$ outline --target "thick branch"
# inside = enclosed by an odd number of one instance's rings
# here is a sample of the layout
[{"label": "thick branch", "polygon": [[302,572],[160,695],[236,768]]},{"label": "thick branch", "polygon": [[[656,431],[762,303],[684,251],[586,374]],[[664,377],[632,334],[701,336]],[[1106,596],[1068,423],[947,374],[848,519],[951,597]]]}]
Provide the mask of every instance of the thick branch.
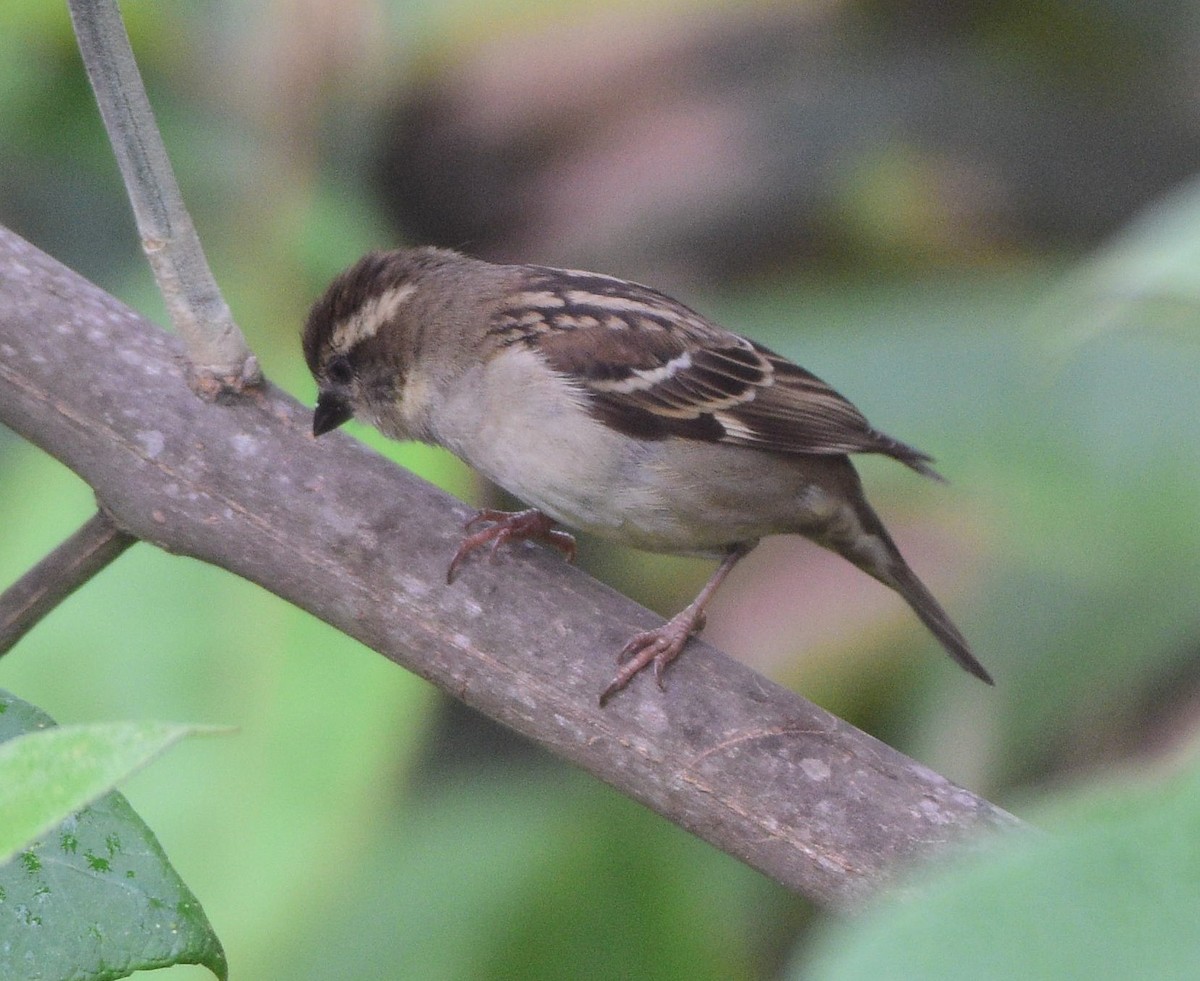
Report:
[{"label": "thick branch", "polygon": [[443,580],[467,513],[459,503],[338,433],[313,441],[308,409],[270,386],[224,405],[195,399],[184,381],[177,342],[15,236],[0,229],[0,421],[47,450],[87,480],[116,521],[137,537],[227,568],[302,607],[782,883],[824,904],[849,908],[871,894],[906,861],[971,832],[1015,826],[1016,819],[700,642],[672,669],[665,694],[641,677],[601,710],[595,697],[612,675],[614,654],[633,631],[654,625],[656,617],[552,555],[532,547],[472,565],[449,587]]}]

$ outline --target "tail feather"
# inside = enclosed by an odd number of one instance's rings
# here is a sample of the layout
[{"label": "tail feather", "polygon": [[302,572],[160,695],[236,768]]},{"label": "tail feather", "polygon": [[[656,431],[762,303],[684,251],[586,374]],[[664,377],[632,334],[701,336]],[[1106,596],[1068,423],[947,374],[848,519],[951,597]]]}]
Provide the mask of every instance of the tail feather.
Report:
[{"label": "tail feather", "polygon": [[871,434],[876,447],[871,451],[890,456],[918,473],[942,483],[947,483],[946,478],[930,465],[934,462],[930,455],[912,446],[878,431],[872,429]]},{"label": "tail feather", "polygon": [[908,565],[881,521],[861,494],[856,503],[856,515],[860,536],[856,541],[844,539],[841,543],[825,542],[864,571],[896,591],[910,606],[925,626],[930,630],[953,660],[971,674],[990,685],[995,685],[990,674],[973,654],[967,641],[942,607]]},{"label": "tail feather", "polygon": [[891,571],[892,581],[887,583],[905,599],[921,621],[931,631],[954,661],[971,674],[990,685],[995,685],[992,676],[973,654],[965,638],[938,602],[910,568],[897,551],[894,556],[896,560]]}]

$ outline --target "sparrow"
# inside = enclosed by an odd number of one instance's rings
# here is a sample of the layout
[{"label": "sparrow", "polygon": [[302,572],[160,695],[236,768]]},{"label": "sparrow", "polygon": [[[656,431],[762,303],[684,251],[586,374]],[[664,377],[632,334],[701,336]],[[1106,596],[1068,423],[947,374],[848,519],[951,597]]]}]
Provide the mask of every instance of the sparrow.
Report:
[{"label": "sparrow", "polygon": [[473,518],[448,570],[448,583],[474,550],[520,539],[538,539],[574,557],[574,538],[555,524],[651,551],[716,557],[720,564],[693,602],[661,627],[636,634],[619,654],[620,669],[600,697],[601,705],[651,663],[660,689],[664,670],[704,626],[706,603],[738,562],[766,535],[796,533],[837,553],[899,594],[960,666],[991,685],[992,680],[948,615],[912,571],[867,499],[849,453],[888,455],[920,474],[940,480],[928,455],[873,428],[854,405],[813,374],[752,340],[730,332],[675,299],[647,286],[596,273],[539,266],[494,264],[436,247],[371,252],[337,277],[310,310],[303,333],[303,354],[319,388],[312,424],[317,437],[356,417],[396,440],[417,440],[445,448],[531,508],[516,512],[482,511]]}]

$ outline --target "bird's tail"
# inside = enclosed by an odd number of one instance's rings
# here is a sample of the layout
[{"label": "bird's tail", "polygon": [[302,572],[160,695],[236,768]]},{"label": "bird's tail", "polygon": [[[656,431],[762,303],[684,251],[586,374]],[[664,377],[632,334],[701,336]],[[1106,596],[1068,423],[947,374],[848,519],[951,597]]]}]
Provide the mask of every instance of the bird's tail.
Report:
[{"label": "bird's tail", "polygon": [[968,672],[990,685],[995,684],[990,674],[973,654],[967,641],[942,607],[908,565],[880,520],[865,500],[859,500],[858,516],[866,540],[840,552],[866,572],[896,591],[910,606],[925,626],[930,630],[953,660]]},{"label": "bird's tail", "polygon": [[896,550],[892,571],[892,581],[886,582],[904,598],[920,619],[938,640],[953,660],[968,672],[990,685],[994,684],[993,678],[972,652],[965,638],[938,602]]},{"label": "bird's tail", "polygon": [[946,479],[932,465],[934,461],[930,455],[912,446],[876,430],[871,429],[869,434],[872,440],[872,452],[883,454],[892,457],[922,475],[942,483],[947,483]]}]

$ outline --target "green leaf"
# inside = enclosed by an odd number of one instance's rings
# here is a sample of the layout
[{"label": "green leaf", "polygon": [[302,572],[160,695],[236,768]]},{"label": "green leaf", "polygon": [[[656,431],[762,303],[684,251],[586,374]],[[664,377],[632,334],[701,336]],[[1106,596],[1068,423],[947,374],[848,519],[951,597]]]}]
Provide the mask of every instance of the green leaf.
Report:
[{"label": "green leaf", "polygon": [[1171,329],[1178,337],[1194,341],[1200,319],[1200,182],[1193,180],[1170,192],[1145,210],[1097,254],[1068,277],[1037,318],[1040,333],[1057,364],[1100,335],[1121,330]]},{"label": "green leaf", "polygon": [[10,739],[0,747],[0,787],[19,790],[0,797],[0,865],[9,860],[21,849],[97,798],[188,734],[203,731],[198,727],[152,722],[123,722],[117,723],[46,728]]},{"label": "green leaf", "polygon": [[1191,978],[1200,963],[1200,935],[1195,928],[1196,911],[1200,908],[1200,767],[1154,788],[1114,788],[1069,802],[1061,811],[1049,836],[1019,836],[1002,842],[986,856],[935,875],[919,892],[887,901],[855,922],[839,924],[818,937],[810,962],[792,976],[819,981],[884,978],[895,981],[971,978],[976,981],[1040,978]]},{"label": "green leaf", "polygon": [[65,978],[94,980],[124,978],[136,971],[182,963],[206,965],[219,979],[228,976],[224,953],[200,905],[169,864],[157,840],[120,794],[108,788],[185,735],[212,728],[145,723],[58,727],[45,714],[5,692],[0,694],[0,840],[15,857],[0,866],[0,977],[33,981]]}]

